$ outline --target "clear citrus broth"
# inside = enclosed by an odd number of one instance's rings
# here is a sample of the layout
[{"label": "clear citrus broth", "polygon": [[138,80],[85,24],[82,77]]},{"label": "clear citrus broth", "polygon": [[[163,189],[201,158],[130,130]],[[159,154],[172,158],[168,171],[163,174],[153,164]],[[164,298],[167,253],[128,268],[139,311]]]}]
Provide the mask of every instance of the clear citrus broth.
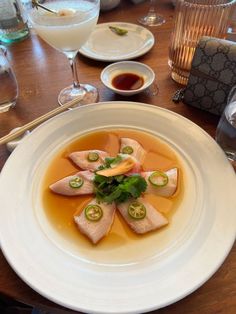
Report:
[{"label": "clear citrus broth", "polygon": [[[164,171],[177,166],[179,170],[179,179],[177,191],[173,197],[167,198],[159,197],[151,195],[146,195],[145,198],[151,202],[154,207],[164,214],[170,219],[181,199],[183,194],[183,171],[181,164],[173,150],[165,143],[152,135],[140,131],[125,129],[115,129],[90,133],[81,137],[62,149],[55,157],[47,169],[45,177],[43,181],[43,205],[49,220],[59,233],[63,233],[64,236],[84,247],[93,246],[88,239],[83,236],[78,230],[74,222],[73,217],[75,213],[82,210],[85,204],[91,200],[92,196],[87,196],[69,197],[58,195],[50,191],[49,185],[64,177],[79,171],[78,169],[67,157],[71,152],[76,151],[92,149],[97,149],[107,151],[112,156],[116,156],[119,151],[119,139],[122,137],[128,137],[136,140],[143,146],[147,153],[143,166],[144,171],[160,169]],[[138,240],[140,236],[131,231],[124,221],[121,216],[117,212],[113,225],[109,234],[100,242],[98,246],[106,249],[120,243],[122,237],[122,243],[131,240]],[[150,236],[147,234],[141,237]]]}]

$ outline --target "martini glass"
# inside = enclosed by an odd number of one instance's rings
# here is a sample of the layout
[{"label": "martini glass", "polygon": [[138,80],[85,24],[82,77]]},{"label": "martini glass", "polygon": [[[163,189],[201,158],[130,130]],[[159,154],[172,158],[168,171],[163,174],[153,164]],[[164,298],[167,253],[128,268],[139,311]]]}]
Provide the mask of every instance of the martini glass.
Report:
[{"label": "martini glass", "polygon": [[143,16],[142,17],[138,19],[139,23],[143,24],[141,25],[152,26],[158,26],[163,24],[164,22],[165,24],[165,19],[160,15],[158,15],[155,8],[156,6],[156,0],[150,0],[150,7],[148,12],[147,15]]},{"label": "martini glass", "polygon": [[88,39],[90,34],[96,25],[98,19],[100,4],[100,0],[47,0],[43,2],[43,7],[34,4],[28,10],[29,21],[38,34],[43,40],[56,49],[64,53],[68,59],[72,70],[73,78],[73,84],[63,89],[58,96],[58,101],[60,105],[62,105],[78,97],[78,106],[99,101],[98,100],[98,91],[94,86],[87,84],[80,84],[78,78],[76,67],[76,56],[80,48]]}]

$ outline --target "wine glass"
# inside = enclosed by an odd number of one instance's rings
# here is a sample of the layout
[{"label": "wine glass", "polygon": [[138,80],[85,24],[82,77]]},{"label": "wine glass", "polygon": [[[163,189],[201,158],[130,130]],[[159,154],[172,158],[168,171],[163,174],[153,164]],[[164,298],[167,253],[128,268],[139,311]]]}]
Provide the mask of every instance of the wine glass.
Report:
[{"label": "wine glass", "polygon": [[150,0],[150,7],[148,12],[147,15],[143,16],[142,17],[138,19],[139,23],[140,23],[147,26],[158,26],[163,24],[164,22],[165,24],[165,20],[160,14],[159,16],[156,12],[155,6],[156,8],[156,0]]},{"label": "wine glass", "polygon": [[69,61],[72,70],[73,78],[73,84],[63,89],[58,96],[58,101],[60,105],[62,105],[78,97],[78,106],[99,101],[98,100],[98,92],[96,87],[88,84],[80,84],[78,78],[76,67],[76,56],[80,48],[88,39],[90,34],[96,25],[98,19],[100,4],[100,0],[47,0],[43,1],[43,4],[35,0],[27,11],[30,23],[40,37],[50,45],[65,54]]}]

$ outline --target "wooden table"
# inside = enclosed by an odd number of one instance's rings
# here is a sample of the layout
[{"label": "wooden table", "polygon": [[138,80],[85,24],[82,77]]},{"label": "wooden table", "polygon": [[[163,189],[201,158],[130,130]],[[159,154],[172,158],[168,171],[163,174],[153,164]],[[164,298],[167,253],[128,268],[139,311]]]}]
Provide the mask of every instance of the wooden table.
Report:
[{"label": "wooden table", "polygon": [[[57,107],[57,97],[60,90],[71,83],[72,78],[68,62],[64,55],[55,50],[39,39],[33,32],[31,37],[19,43],[14,44],[8,47],[9,57],[15,71],[19,86],[19,97],[16,107],[8,112],[0,114],[0,136],[7,134],[11,129],[24,124]],[[180,103],[175,105],[171,99],[173,94],[179,87],[170,77],[170,71],[168,65],[168,47],[170,40],[170,35],[173,24],[173,15],[174,11],[170,1],[159,1],[158,10],[166,19],[166,23],[159,27],[149,28],[155,36],[156,42],[152,50],[136,60],[147,64],[155,71],[159,88],[159,94],[155,96],[149,96],[145,93],[130,97],[128,100],[153,104],[176,112],[193,121],[214,137],[218,117]],[[163,309],[152,312],[165,314],[188,313],[227,314],[236,313],[236,247],[235,245],[224,263],[211,279],[196,291],[182,300]],[[2,253],[0,253],[0,293],[35,306],[47,306],[50,313],[67,313],[71,312],[47,300],[28,287],[13,271],[5,259]],[[78,62],[79,77],[81,82],[88,82],[97,86],[100,94],[100,101],[123,100],[128,99],[114,94],[104,87],[100,80],[100,73],[107,64],[102,62],[93,61],[79,55]],[[120,21],[137,23],[137,18],[147,11],[149,5],[148,1],[135,5],[127,0],[123,0],[120,6],[112,11],[101,13],[99,22]],[[4,144],[0,149],[0,169],[2,168],[9,155]]]}]

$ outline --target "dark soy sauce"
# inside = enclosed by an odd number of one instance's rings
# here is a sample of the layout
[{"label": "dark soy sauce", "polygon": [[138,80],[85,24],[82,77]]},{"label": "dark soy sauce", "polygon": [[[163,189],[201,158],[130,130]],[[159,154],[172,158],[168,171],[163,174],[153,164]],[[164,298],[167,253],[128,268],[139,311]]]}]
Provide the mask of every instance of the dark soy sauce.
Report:
[{"label": "dark soy sauce", "polygon": [[121,73],[123,74],[119,74],[112,79],[112,84],[116,89],[123,90],[134,90],[138,89],[142,87],[144,83],[144,81],[143,77],[133,73]]}]

